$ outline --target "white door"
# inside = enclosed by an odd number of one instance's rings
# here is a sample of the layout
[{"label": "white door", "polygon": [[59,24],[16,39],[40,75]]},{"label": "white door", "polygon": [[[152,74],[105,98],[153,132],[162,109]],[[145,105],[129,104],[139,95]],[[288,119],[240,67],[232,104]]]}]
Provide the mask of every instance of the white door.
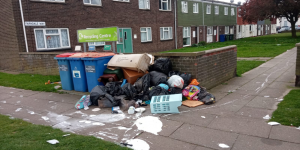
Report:
[{"label": "white door", "polygon": [[237,34],[236,39],[240,39],[241,37],[241,26],[239,25],[237,25],[236,30],[236,36]]},{"label": "white door", "polygon": [[213,27],[212,26],[208,26],[207,29],[207,43],[212,43],[213,41],[213,32],[212,34],[213,30]]}]

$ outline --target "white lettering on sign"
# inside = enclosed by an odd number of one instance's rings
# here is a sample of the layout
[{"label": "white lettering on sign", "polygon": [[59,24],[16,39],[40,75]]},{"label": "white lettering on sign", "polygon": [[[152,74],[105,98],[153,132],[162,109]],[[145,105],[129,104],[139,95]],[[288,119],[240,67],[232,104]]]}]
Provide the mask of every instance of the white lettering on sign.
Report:
[{"label": "white lettering on sign", "polygon": [[25,26],[46,26],[46,23],[44,22],[37,22],[25,21]]}]

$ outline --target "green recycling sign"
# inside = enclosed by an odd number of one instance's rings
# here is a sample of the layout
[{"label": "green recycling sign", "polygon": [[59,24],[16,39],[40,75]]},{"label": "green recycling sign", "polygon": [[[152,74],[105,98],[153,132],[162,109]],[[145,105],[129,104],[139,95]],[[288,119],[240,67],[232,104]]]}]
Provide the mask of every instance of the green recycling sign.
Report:
[{"label": "green recycling sign", "polygon": [[109,27],[107,28],[103,28],[91,29],[77,30],[77,34],[78,40],[79,43],[94,42],[107,42],[118,41],[118,27]]}]

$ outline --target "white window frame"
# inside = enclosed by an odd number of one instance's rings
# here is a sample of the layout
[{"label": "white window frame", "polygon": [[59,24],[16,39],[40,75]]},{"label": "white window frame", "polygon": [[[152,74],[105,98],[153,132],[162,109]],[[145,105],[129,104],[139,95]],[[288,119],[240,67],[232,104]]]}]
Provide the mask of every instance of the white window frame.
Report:
[{"label": "white window frame", "polygon": [[241,17],[240,13],[241,11],[241,9],[239,9],[238,17]]},{"label": "white window frame", "polygon": [[[189,44],[190,43],[189,45],[183,45],[184,47],[187,46],[191,46],[191,27],[183,27],[183,38],[189,38],[190,40]],[[188,36],[184,36],[184,32],[188,32],[187,33],[186,35]]]},{"label": "white window frame", "polygon": [[[160,40],[169,40],[173,39],[173,34],[172,27],[165,27],[160,27],[160,30],[162,28],[163,30],[163,35],[162,33],[163,37],[162,39],[161,37],[161,32],[160,35]],[[164,35],[165,37],[164,32],[168,31],[169,33],[169,37],[168,38],[164,37]],[[167,28],[169,29],[166,29]]]},{"label": "white window frame", "polygon": [[219,6],[215,6],[215,15],[219,15]]},{"label": "white window frame", "polygon": [[[139,5],[139,9],[146,10],[150,10],[150,0],[143,0],[144,2],[144,8],[140,8],[140,4]],[[138,0],[139,4],[140,2],[140,0]]]},{"label": "white window frame", "polygon": [[[170,0],[161,0],[161,6],[160,4],[161,8],[158,9],[161,11],[172,11],[172,1]],[[166,10],[162,9],[163,3],[167,3],[167,9]],[[168,4],[169,4],[169,5],[168,6]]]},{"label": "white window frame", "polygon": [[207,4],[206,9],[206,14],[211,14],[211,5]]},{"label": "white window frame", "polygon": [[[140,30],[141,33],[144,32],[146,33],[146,38],[147,40],[146,41],[142,41],[142,37],[141,39],[141,41],[142,43],[147,42],[151,42],[152,41],[152,31],[151,27],[141,27]],[[148,34],[150,34],[151,35],[151,39],[148,39]],[[142,28],[145,28],[146,30],[147,31],[142,31]],[[150,33],[148,33],[148,29],[150,29]],[[142,36],[142,34],[140,35]]]},{"label": "white window frame", "polygon": [[234,16],[235,15],[235,11],[234,10],[236,9],[232,8],[231,9],[231,16]]},{"label": "white window frame", "polygon": [[[64,49],[71,48],[70,37],[69,33],[69,29],[67,28],[36,28],[34,30],[34,34],[36,46],[36,50],[38,51],[49,50],[55,50]],[[47,42],[46,42],[48,34],[49,35],[59,35],[60,37],[60,43],[61,47],[57,48],[47,48]],[[46,48],[38,48],[36,33],[36,30],[43,30],[44,41],[45,47]],[[68,40],[69,46],[63,46],[65,47],[61,46],[64,44],[62,44],[61,31],[62,29],[64,30],[66,29],[68,33]],[[46,30],[58,30],[58,33],[56,33],[46,34]]]},{"label": "white window frame", "polygon": [[130,0],[114,0],[112,1],[123,2],[130,2]]},{"label": "white window frame", "polygon": [[193,3],[193,13],[199,13],[199,4],[197,3]]},{"label": "white window frame", "polygon": [[207,35],[213,35],[213,27],[212,26],[208,26],[207,29]]},{"label": "white window frame", "polygon": [[229,34],[229,26],[225,26],[225,34]]},{"label": "white window frame", "polygon": [[99,5],[97,4],[93,4],[92,5],[91,0],[89,0],[89,3],[85,3],[85,1],[83,0],[83,4],[86,5],[98,6],[102,6],[102,0],[99,0],[100,4]]},{"label": "white window frame", "polygon": [[228,15],[228,7],[224,7],[224,15]]},{"label": "white window frame", "polygon": [[29,0],[32,1],[43,2],[56,3],[65,3],[65,0]]},{"label": "white window frame", "polygon": [[182,1],[181,3],[182,9],[183,14],[184,13],[188,13],[188,2],[184,1]]}]

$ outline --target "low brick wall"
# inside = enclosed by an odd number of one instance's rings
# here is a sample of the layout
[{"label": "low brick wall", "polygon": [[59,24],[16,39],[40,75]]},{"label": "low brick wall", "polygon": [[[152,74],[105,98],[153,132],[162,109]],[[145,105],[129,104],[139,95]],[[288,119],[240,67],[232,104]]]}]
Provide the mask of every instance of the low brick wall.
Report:
[{"label": "low brick wall", "polygon": [[51,52],[29,52],[31,53],[21,52],[23,53],[19,53],[20,61],[20,72],[23,73],[37,74],[48,75],[59,75],[58,66],[57,61],[53,58],[57,55],[61,53]]},{"label": "low brick wall", "polygon": [[295,86],[300,87],[300,43],[298,43],[295,45],[297,48],[297,54],[296,63],[296,67],[295,70],[296,68],[295,74],[296,72],[296,77]]},{"label": "low brick wall", "polygon": [[156,58],[163,57],[167,57],[171,59],[173,66],[173,70],[179,71],[183,73],[187,73],[192,74],[192,78],[196,78],[200,84],[202,86],[210,89],[236,76],[237,60],[237,48],[234,44],[233,46],[229,46],[205,51],[197,52],[189,53],[191,52],[185,53],[157,53],[153,54]]}]

